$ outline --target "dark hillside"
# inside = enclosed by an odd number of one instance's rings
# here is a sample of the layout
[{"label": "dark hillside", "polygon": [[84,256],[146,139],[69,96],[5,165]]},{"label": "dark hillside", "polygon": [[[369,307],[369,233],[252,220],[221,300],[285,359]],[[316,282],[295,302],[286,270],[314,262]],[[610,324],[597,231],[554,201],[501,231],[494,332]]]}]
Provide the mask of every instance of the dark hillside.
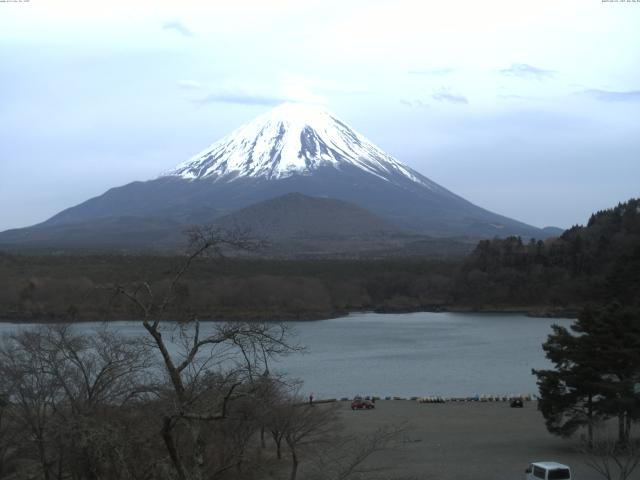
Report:
[{"label": "dark hillside", "polygon": [[386,232],[400,232],[399,228],[355,204],[334,199],[313,197],[297,193],[290,193],[248,206],[222,218],[216,219],[215,224],[228,229],[236,228],[247,229],[255,235],[269,239],[294,238],[308,238],[334,236],[345,237],[359,235],[371,235]]},{"label": "dark hillside", "polygon": [[614,299],[637,305],[640,299],[640,200],[632,199],[611,209],[601,211],[592,215],[586,226],[574,226],[555,239],[524,242],[517,237],[481,241],[471,255],[467,258],[456,279],[454,290],[454,303],[483,306],[508,304],[533,306],[537,305],[563,309],[577,308],[587,302],[602,302]]}]

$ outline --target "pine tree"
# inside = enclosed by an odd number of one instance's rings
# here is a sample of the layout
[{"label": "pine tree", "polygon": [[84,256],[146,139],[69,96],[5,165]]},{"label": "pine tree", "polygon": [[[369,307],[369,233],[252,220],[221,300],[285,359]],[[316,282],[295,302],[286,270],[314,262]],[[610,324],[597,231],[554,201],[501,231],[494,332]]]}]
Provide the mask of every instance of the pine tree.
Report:
[{"label": "pine tree", "polygon": [[543,346],[547,357],[556,367],[552,370],[540,370],[532,372],[537,375],[540,394],[539,409],[545,418],[548,430],[552,433],[563,436],[570,436],[581,427],[587,426],[589,434],[589,442],[593,442],[593,425],[597,421],[613,417],[618,418],[618,440],[620,444],[628,444],[631,423],[640,419],[640,311],[621,307],[618,303],[599,309],[585,309],[571,327],[572,333],[565,328],[556,325]]},{"label": "pine tree", "polygon": [[581,356],[581,345],[577,337],[571,335],[566,328],[554,325],[553,332],[543,346],[547,357],[555,366],[555,370],[534,370],[533,374],[537,375],[540,397],[538,408],[544,416],[547,428],[551,433],[564,437],[572,436],[580,427],[587,427],[589,444],[593,444],[593,427],[602,416],[594,407],[598,397],[598,388],[599,378],[598,373],[594,366],[583,362],[579,363],[575,360]]}]

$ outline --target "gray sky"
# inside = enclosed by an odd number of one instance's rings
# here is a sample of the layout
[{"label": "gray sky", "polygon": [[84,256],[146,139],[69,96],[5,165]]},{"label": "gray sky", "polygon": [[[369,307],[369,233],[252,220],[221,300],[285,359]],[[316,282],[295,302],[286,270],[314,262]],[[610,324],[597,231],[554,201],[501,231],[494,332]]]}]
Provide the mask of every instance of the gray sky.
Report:
[{"label": "gray sky", "polygon": [[285,100],[321,103],[390,154],[454,192],[483,207],[537,226],[584,224],[590,213],[640,194],[640,2],[595,0],[477,1],[236,0],[232,2],[98,0],[94,1],[34,0],[6,1],[0,4],[0,230],[37,223],[70,206],[130,181],[151,179],[194,154],[232,130]]}]

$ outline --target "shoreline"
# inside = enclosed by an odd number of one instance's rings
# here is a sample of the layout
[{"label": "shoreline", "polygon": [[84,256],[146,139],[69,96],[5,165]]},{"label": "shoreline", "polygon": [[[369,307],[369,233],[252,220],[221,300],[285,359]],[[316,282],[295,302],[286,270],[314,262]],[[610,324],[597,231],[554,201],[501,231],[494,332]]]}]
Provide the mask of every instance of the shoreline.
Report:
[{"label": "shoreline", "polygon": [[[535,318],[576,319],[578,312],[578,308],[568,308],[562,309],[547,307],[505,307],[475,308],[459,306],[445,307],[440,306],[432,308],[402,309],[376,308],[369,310],[346,310],[314,315],[296,315],[286,314],[257,317],[252,316],[231,318],[205,317],[197,319],[201,322],[212,323],[237,322],[273,323],[286,322],[312,322],[335,319],[355,314],[365,314],[372,313],[384,315],[419,313],[446,313],[499,315],[504,314],[520,315]],[[0,315],[0,323],[19,324],[72,324],[95,323],[142,322],[143,318],[93,319],[77,319],[65,317],[52,317],[16,315]],[[184,320],[174,319],[165,321],[179,322]]]}]

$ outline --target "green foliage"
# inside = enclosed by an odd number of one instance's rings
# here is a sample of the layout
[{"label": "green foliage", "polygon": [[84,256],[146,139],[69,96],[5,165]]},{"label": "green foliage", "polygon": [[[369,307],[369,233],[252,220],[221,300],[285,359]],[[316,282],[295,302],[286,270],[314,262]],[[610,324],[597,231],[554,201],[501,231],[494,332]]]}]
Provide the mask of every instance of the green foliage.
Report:
[{"label": "green foliage", "polygon": [[630,422],[640,420],[640,393],[636,390],[640,384],[640,310],[633,308],[624,308],[615,303],[599,309],[584,309],[570,330],[556,325],[543,346],[547,357],[554,365],[554,370],[540,370],[532,372],[537,375],[540,394],[539,409],[545,418],[548,431],[561,436],[571,436],[579,427],[587,426],[592,441],[592,427],[599,420],[617,416],[619,424],[619,442],[625,443],[629,440]]},{"label": "green foliage", "polygon": [[592,215],[586,227],[574,226],[563,233],[560,237],[543,242],[531,239],[526,245],[517,237],[481,241],[465,261],[456,278],[453,294],[454,300],[458,304],[549,306],[576,311],[590,301],[600,304],[614,299],[626,304],[640,306],[640,239],[640,199],[633,199],[612,209],[601,211]]}]

